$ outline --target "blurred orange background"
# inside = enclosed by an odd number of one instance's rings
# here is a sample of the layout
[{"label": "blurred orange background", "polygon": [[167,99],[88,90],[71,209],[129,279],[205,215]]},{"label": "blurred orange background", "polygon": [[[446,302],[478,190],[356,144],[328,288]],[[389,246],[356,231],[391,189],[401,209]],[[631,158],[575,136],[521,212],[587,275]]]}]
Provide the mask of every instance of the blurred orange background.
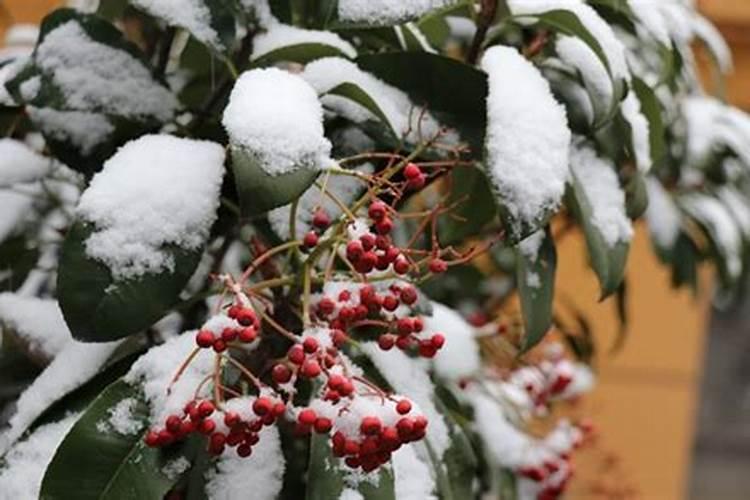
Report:
[{"label": "blurred orange background", "polygon": [[[676,292],[669,288],[669,273],[655,260],[645,228],[641,225],[636,234],[627,271],[630,293],[628,308],[630,323],[627,342],[622,350],[613,356],[606,352],[614,340],[617,325],[613,301],[598,303],[597,283],[588,268],[584,243],[578,235],[567,236],[559,245],[559,292],[585,312],[598,338],[601,353],[597,360],[599,382],[595,392],[583,402],[584,409],[596,420],[601,436],[596,447],[583,453],[579,460],[579,474],[568,497],[578,499],[609,498],[639,498],[649,500],[674,500],[686,498],[693,443],[695,416],[709,310],[710,272],[706,269],[702,275],[703,294],[695,298],[688,290]],[[750,0],[698,0],[698,5],[716,23],[731,45],[735,56],[735,70],[727,82],[727,96],[730,101],[750,110]],[[61,3],[54,0],[0,0],[0,38],[11,22],[38,22],[45,13]]]}]

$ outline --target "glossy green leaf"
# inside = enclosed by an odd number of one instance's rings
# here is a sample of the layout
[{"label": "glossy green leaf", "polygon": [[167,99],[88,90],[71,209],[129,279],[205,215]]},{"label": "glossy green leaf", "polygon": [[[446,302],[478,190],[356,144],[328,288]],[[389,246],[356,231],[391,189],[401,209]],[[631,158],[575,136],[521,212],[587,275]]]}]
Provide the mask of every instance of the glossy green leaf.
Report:
[{"label": "glossy green leaf", "polygon": [[39,257],[39,248],[35,246],[22,235],[12,237],[0,242],[0,292],[9,291],[15,291],[21,286],[28,275],[36,265]]},{"label": "glossy green leaf", "polygon": [[582,184],[585,180],[576,178],[575,174],[571,174],[571,180],[566,193],[566,204],[572,211],[583,230],[585,238],[591,266],[595,272],[599,281],[601,289],[601,299],[606,298],[617,290],[623,278],[629,249],[629,243],[619,242],[611,247],[607,244],[599,230],[593,222],[593,210],[587,198]]},{"label": "glossy green leaf", "polygon": [[640,103],[640,110],[647,120],[649,125],[649,135],[650,149],[652,161],[652,168],[656,168],[663,162],[667,152],[666,135],[665,128],[662,116],[662,108],[660,103],[653,90],[647,84],[637,77],[633,77],[631,84],[634,91]]},{"label": "glossy green leaf", "polygon": [[252,61],[253,66],[260,67],[271,66],[281,62],[294,62],[302,64],[306,64],[317,59],[328,57],[339,57],[348,58],[347,54],[341,51],[338,47],[321,43],[299,43],[282,47],[271,51],[262,55]]},{"label": "glossy green leaf", "polygon": [[[329,438],[315,433],[311,438],[310,453],[310,463],[308,471],[308,480],[306,500],[328,500],[339,497],[346,486],[346,477],[348,473],[344,464],[339,464],[340,459],[333,456],[329,443]],[[379,478],[376,485],[366,481],[361,482],[356,489],[361,496],[363,500],[396,500],[393,473],[390,467],[381,467],[378,472]]]},{"label": "glossy green leaf", "polygon": [[174,270],[145,274],[137,278],[115,281],[107,265],[86,256],[85,242],[94,229],[93,225],[78,221],[70,228],[63,244],[57,282],[60,306],[66,321],[74,337],[82,341],[97,342],[110,341],[130,335],[148,327],[163,316],[178,300],[179,295],[200,262],[201,251],[190,251],[174,246],[164,247],[174,259]]},{"label": "glossy green leaf", "polygon": [[629,180],[625,186],[626,202],[626,211],[629,218],[635,220],[641,217],[645,212],[648,207],[648,193],[644,177],[640,172],[636,172]]},{"label": "glossy green leaf", "polygon": [[[40,500],[87,500],[128,499],[159,500],[169,491],[178,478],[168,476],[163,470],[170,459],[178,458],[172,453],[165,453],[158,449],[148,448],[143,441],[143,433],[146,428],[149,411],[139,389],[121,380],[111,385],[95,400],[69,432],[57,450],[44,476],[40,496]],[[142,430],[127,434],[120,434],[108,424],[112,408],[126,400],[131,406],[131,419],[142,426]]]},{"label": "glossy green leaf", "polygon": [[440,240],[443,245],[455,244],[480,233],[482,229],[497,216],[497,206],[487,177],[481,169],[472,166],[455,168],[451,172],[451,193],[446,205],[451,206],[455,204],[455,209],[440,219],[439,234]]},{"label": "glossy green leaf", "polygon": [[303,167],[293,171],[277,175],[271,175],[266,172],[255,157],[240,147],[230,148],[232,160],[232,170],[234,174],[242,214],[248,217],[262,214],[270,210],[287,204],[298,198],[313,184],[319,173],[315,170]]},{"label": "glossy green leaf", "polygon": [[474,157],[481,157],[483,150],[486,121],[486,107],[485,102],[488,91],[486,74],[476,68],[447,57],[423,52],[410,52],[406,53],[387,53],[362,55],[357,60],[357,66],[408,93],[417,105],[423,105],[440,120],[447,125],[457,129],[463,139],[470,143]]},{"label": "glossy green leaf", "polygon": [[325,93],[327,94],[334,95],[352,100],[365,108],[378,118],[391,133],[393,138],[398,136],[397,132],[393,129],[391,123],[375,99],[357,84],[350,82],[344,82]]},{"label": "glossy green leaf", "polygon": [[521,305],[525,333],[521,348],[524,353],[540,342],[548,331],[552,324],[553,303],[556,271],[557,255],[555,246],[550,229],[548,227],[544,232],[544,236],[535,255],[529,255],[520,248],[517,254],[516,279]]}]

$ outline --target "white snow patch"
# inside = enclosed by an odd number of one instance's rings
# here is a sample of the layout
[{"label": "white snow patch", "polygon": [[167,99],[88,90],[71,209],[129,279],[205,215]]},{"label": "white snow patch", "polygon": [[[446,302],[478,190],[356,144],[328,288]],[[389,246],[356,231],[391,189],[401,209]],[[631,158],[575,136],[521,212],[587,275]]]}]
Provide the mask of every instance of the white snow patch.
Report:
[{"label": "white snow patch", "polygon": [[50,137],[59,141],[71,143],[81,150],[84,155],[92,152],[96,146],[106,141],[116,129],[105,115],[96,112],[80,111],[62,111],[51,108],[41,108],[33,106],[27,106],[27,111],[32,122]]},{"label": "white snow patch", "polygon": [[344,488],[342,492],[338,498],[338,500],[364,500],[363,495],[358,491],[354,489],[350,488]]},{"label": "white snow patch", "polygon": [[578,38],[571,36],[558,36],[556,41],[555,48],[558,55],[562,62],[577,70],[586,88],[593,105],[600,114],[607,112],[612,104],[614,92],[611,78],[605,66],[592,49],[584,42]]},{"label": "white snow patch", "polygon": [[45,471],[52,460],[57,449],[67,434],[79,418],[79,414],[73,414],[57,422],[44,425],[38,428],[24,440],[13,446],[3,458],[5,463],[0,469],[0,494],[6,500],[38,500]]},{"label": "white snow patch", "polygon": [[399,500],[437,500],[435,493],[436,486],[431,467],[421,459],[415,451],[413,445],[407,445],[402,447],[393,454],[392,461],[394,471],[395,491],[395,498]]},{"label": "white snow patch", "polygon": [[237,81],[231,93],[229,103],[224,112],[222,122],[229,136],[232,146],[257,158],[265,171],[271,175],[284,174],[300,168],[319,170],[330,163],[331,144],[324,136],[322,107],[313,89],[299,76],[274,68],[251,70],[243,73]]},{"label": "white snow patch", "polygon": [[123,279],[174,268],[173,256],[161,248],[167,244],[173,244],[185,249],[196,250],[204,243],[215,219],[224,168],[224,149],[216,143],[178,138],[165,135],[147,135],[128,143],[104,164],[103,170],[95,175],[88,188],[81,197],[76,211],[82,218],[95,225],[95,231],[86,241],[86,255],[106,263],[116,279]]},{"label": "white snow patch", "polygon": [[650,234],[658,246],[665,249],[671,249],[675,243],[679,235],[681,227],[681,214],[675,203],[671,197],[662,186],[660,182],[653,178],[646,178],[646,184],[649,201],[645,216],[649,229]]},{"label": "white snow patch", "polygon": [[200,41],[215,48],[221,49],[225,48],[217,32],[211,25],[211,12],[205,0],[132,0],[133,4],[155,17],[163,19],[169,24],[181,27],[187,30]]},{"label": "white snow patch", "polygon": [[40,155],[34,151],[21,141],[9,138],[2,138],[0,141],[0,186],[7,186],[18,183],[25,183],[38,180],[43,177],[49,172],[51,164],[51,160]]},{"label": "white snow patch", "polygon": [[132,435],[138,433],[143,427],[143,423],[133,417],[133,412],[138,402],[135,398],[125,398],[117,403],[116,405],[108,410],[109,417],[108,422],[115,431],[122,435]]},{"label": "white snow patch", "polygon": [[0,322],[6,327],[13,330],[31,352],[37,354],[46,361],[53,359],[71,340],[71,336],[56,300],[25,297],[12,293],[0,293]]},{"label": "white snow patch", "polygon": [[571,136],[564,107],[554,100],[549,85],[537,68],[511,47],[495,46],[486,51],[481,63],[482,67],[489,75],[489,93],[487,101],[488,128],[486,139],[486,147],[488,155],[488,172],[494,186],[514,220],[526,225],[533,225],[547,212],[558,207],[565,189],[565,183],[568,176],[568,155]]},{"label": "white snow patch", "polygon": [[421,17],[431,11],[456,3],[456,0],[338,0],[338,17],[343,21],[376,25],[387,25]]},{"label": "white snow patch", "polygon": [[219,460],[216,466],[216,470],[210,472],[206,485],[206,492],[209,500],[235,500],[246,497],[250,492],[254,500],[275,500],[281,489],[285,466],[279,434],[276,427],[266,427],[261,431],[258,444],[254,446],[252,455],[247,458],[238,457],[234,454],[226,453]]},{"label": "white snow patch", "polygon": [[632,239],[633,233],[632,224],[626,213],[625,206],[625,195],[619,184],[617,176],[610,161],[597,155],[595,151],[589,147],[574,147],[571,152],[571,169],[582,188],[586,199],[591,209],[592,222],[601,234],[605,242],[609,247],[613,247],[619,242],[628,242]]},{"label": "white snow patch", "polygon": [[169,478],[173,480],[178,478],[185,472],[190,468],[191,464],[187,458],[180,456],[166,463],[162,469],[162,472]]},{"label": "white snow patch", "polygon": [[636,165],[639,171],[644,172],[649,171],[652,165],[650,142],[650,129],[648,121],[641,111],[640,102],[632,90],[621,103],[621,111],[624,118],[629,124],[631,129],[633,147]]},{"label": "white snow patch", "polygon": [[433,359],[435,372],[441,377],[450,380],[458,380],[472,375],[478,372],[481,367],[478,344],[475,338],[475,330],[458,312],[440,303],[432,301],[433,316],[423,316],[425,331],[433,333],[439,332],[445,334],[446,342]]},{"label": "white snow patch", "polygon": [[251,59],[256,60],[278,49],[303,44],[314,44],[325,45],[334,48],[347,57],[354,59],[357,55],[357,51],[351,44],[336,34],[328,31],[310,30],[279,23],[273,25],[266,31],[255,37],[253,41],[253,53]]}]

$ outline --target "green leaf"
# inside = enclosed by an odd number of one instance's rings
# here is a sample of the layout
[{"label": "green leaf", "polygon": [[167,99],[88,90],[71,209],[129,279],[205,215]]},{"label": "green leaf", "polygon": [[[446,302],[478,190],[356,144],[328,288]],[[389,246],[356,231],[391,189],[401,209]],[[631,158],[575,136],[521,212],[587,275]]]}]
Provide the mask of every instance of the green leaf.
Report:
[{"label": "green leaf", "polygon": [[607,245],[600,231],[593,222],[593,210],[583,187],[584,180],[577,178],[575,174],[571,172],[571,180],[566,193],[566,204],[571,210],[583,229],[591,265],[595,272],[600,283],[602,300],[616,291],[623,278],[629,250],[629,244],[621,241],[612,246]]},{"label": "green leaf", "polygon": [[636,172],[629,180],[625,187],[626,201],[626,211],[629,218],[635,220],[641,217],[645,212],[648,207],[649,201],[645,178],[640,172]]},{"label": "green leaf", "polygon": [[10,238],[0,243],[0,292],[5,291],[15,291],[21,286],[28,275],[36,265],[39,255],[39,251],[38,247],[33,245],[22,235],[18,235]]},{"label": "green leaf", "polygon": [[[134,76],[142,88],[147,85],[150,91],[161,96],[165,109],[152,113],[134,113],[124,94],[104,102],[100,95],[79,93],[75,102],[68,102],[65,91],[55,79],[55,71],[48,71],[38,64],[36,56],[39,47],[53,30],[69,23],[76,23],[88,38],[110,50],[122,52],[134,66],[140,64],[145,69],[149,68],[147,59],[137,46],[125,39],[121,31],[112,24],[99,16],[80,13],[72,9],[58,9],[47,16],[42,23],[35,53],[28,63],[6,86],[16,102],[28,105],[26,109],[32,122],[44,136],[47,144],[55,156],[74,170],[90,175],[99,170],[103,162],[114,153],[119,146],[132,139],[157,129],[163,125],[160,115],[177,105],[176,99],[165,101],[171,94],[165,85],[157,79],[142,75]],[[117,80],[118,76],[98,73],[94,64],[89,62],[81,66],[82,75],[97,79],[96,88],[101,89],[108,87],[117,88],[123,83]],[[38,90],[35,95],[24,95],[23,84],[33,79],[38,82]],[[87,126],[85,135],[80,131]],[[138,96],[130,96],[134,101]],[[98,131],[97,137],[91,135]]]},{"label": "green leaf", "polygon": [[146,328],[162,317],[178,300],[179,295],[198,265],[202,254],[200,250],[189,251],[173,245],[165,246],[164,250],[171,254],[175,264],[173,271],[166,270],[159,273],[148,273],[137,278],[115,281],[108,267],[104,264],[87,256],[85,242],[95,229],[91,224],[79,221],[70,228],[63,244],[57,283],[60,306],[66,321],[74,337],[82,341],[95,342],[109,341],[124,337]]},{"label": "green leaf", "polygon": [[360,68],[373,74],[407,93],[417,105],[423,105],[443,123],[458,130],[464,140],[469,141],[474,157],[482,157],[486,122],[486,107],[485,102],[488,91],[486,74],[476,68],[447,57],[423,52],[395,52],[389,53],[362,55],[356,61]]},{"label": "green leaf", "polygon": [[398,136],[397,132],[393,128],[391,123],[374,98],[358,85],[351,82],[344,82],[325,93],[346,98],[351,100],[362,106],[380,119],[385,127],[388,129],[393,138]]},{"label": "green leaf", "polygon": [[232,162],[232,170],[235,178],[242,214],[249,217],[262,214],[270,210],[287,204],[300,197],[313,183],[319,174],[317,170],[303,167],[293,171],[277,175],[271,175],[263,169],[257,158],[239,146],[230,147]]},{"label": "green leaf", "polygon": [[497,208],[494,196],[490,188],[490,183],[483,171],[476,166],[455,168],[451,170],[451,193],[446,205],[450,206],[457,204],[456,208],[440,219],[439,234],[440,240],[443,245],[449,245],[458,243],[478,234],[484,227],[497,216]]},{"label": "green leaf", "polygon": [[675,244],[672,254],[672,285],[677,288],[687,284],[697,295],[698,287],[698,265],[701,260],[700,250],[686,233],[680,232]]},{"label": "green leaf", "polygon": [[521,242],[517,257],[516,278],[524,323],[525,334],[521,348],[521,352],[526,352],[540,342],[548,331],[552,323],[553,304],[557,257],[556,250],[549,226],[545,231],[540,245],[535,255],[530,255],[522,249],[525,243]]},{"label": "green leaf", "polygon": [[41,368],[27,357],[13,338],[8,335],[2,335],[2,344],[0,344],[0,407],[2,407],[9,401],[16,398],[38,375],[41,372]]},{"label": "green leaf", "polygon": [[148,448],[143,441],[143,431],[137,431],[130,434],[120,434],[108,424],[112,408],[124,401],[131,402],[131,419],[146,429],[149,411],[139,389],[120,380],[107,388],[91,405],[72,428],[59,447],[46,471],[42,484],[40,500],[55,500],[160,499],[171,489],[177,479],[169,477],[162,471],[170,459],[176,458],[175,454],[163,453],[160,449]]},{"label": "green leaf", "polygon": [[[348,473],[344,464],[339,464],[339,459],[333,456],[329,443],[329,438],[315,433],[311,438],[310,453],[310,463],[308,471],[308,480],[306,500],[329,500],[333,498],[338,498],[346,487],[346,477]],[[380,467],[378,471],[379,479],[376,484],[366,481],[360,482],[356,489],[364,500],[396,500],[393,473],[390,467]]]},{"label": "green leaf", "polygon": [[652,168],[657,168],[665,158],[667,153],[666,134],[662,114],[661,104],[651,88],[639,78],[634,76],[631,82],[633,90],[640,103],[640,109],[642,113],[646,118],[649,124],[649,135],[650,149],[652,161]]},{"label": "green leaf", "polygon": [[317,59],[328,57],[337,57],[348,58],[348,55],[335,46],[318,42],[316,43],[301,43],[284,46],[266,53],[251,62],[254,67],[262,67],[271,66],[281,62],[294,62],[302,64],[306,64]]}]

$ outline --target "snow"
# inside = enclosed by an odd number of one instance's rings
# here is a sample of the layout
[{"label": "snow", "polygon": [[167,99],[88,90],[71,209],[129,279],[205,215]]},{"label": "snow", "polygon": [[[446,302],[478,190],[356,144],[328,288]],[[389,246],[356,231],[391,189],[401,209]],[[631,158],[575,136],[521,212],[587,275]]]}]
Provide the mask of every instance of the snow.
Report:
[{"label": "snow", "polygon": [[459,380],[475,374],[480,370],[481,364],[478,345],[475,336],[474,328],[456,311],[440,303],[432,301],[433,316],[425,316],[423,319],[426,331],[439,332],[445,334],[446,342],[433,359],[434,368],[437,375],[448,380]]},{"label": "snow", "polygon": [[699,164],[708,155],[719,150],[723,146],[729,147],[742,159],[745,164],[750,165],[750,117],[745,112],[727,105],[714,98],[700,95],[694,95],[684,98],[681,103],[683,115],[687,126],[687,146],[688,158]]},{"label": "snow", "polygon": [[576,15],[582,24],[598,42],[608,61],[612,76],[616,79],[629,80],[629,72],[625,56],[625,48],[616,36],[608,23],[597,14],[595,10],[581,0],[508,0],[507,4],[510,11],[514,16],[530,16],[539,15],[552,10],[567,10]]},{"label": "snow", "polygon": [[548,83],[534,65],[527,60],[512,47],[495,46],[486,51],[481,63],[482,68],[489,74],[489,93],[487,101],[488,126],[485,144],[488,158],[488,172],[492,182],[509,214],[523,225],[534,225],[547,212],[558,207],[565,190],[565,183],[569,173],[567,159],[571,137],[564,108],[553,97]]},{"label": "snow", "polygon": [[72,414],[57,422],[44,425],[38,428],[24,440],[13,446],[3,458],[4,465],[0,465],[0,491],[3,498],[17,500],[35,500],[39,498],[42,481],[48,465],[52,460],[57,449],[67,434],[79,418],[79,414]]},{"label": "snow", "polygon": [[671,46],[671,41],[670,32],[662,13],[659,7],[662,2],[651,0],[628,0],[628,3],[634,15],[649,34],[656,40],[667,47]]},{"label": "snow", "polygon": [[269,4],[269,0],[240,0],[240,3],[245,11],[252,14],[260,27],[268,27],[279,21],[272,14]]},{"label": "snow", "polygon": [[722,35],[714,25],[703,16],[697,13],[693,13],[692,18],[692,23],[693,33],[704,42],[716,59],[719,68],[723,73],[727,73],[731,72],[733,68],[732,53],[727,43]]},{"label": "snow", "polygon": [[357,55],[357,51],[351,44],[334,33],[328,31],[308,30],[284,24],[278,23],[272,25],[268,30],[256,36],[253,41],[253,51],[251,59],[256,60],[276,50],[301,44],[318,44],[327,46],[337,49],[342,55],[354,59]]},{"label": "snow", "polygon": [[143,427],[143,423],[133,417],[133,412],[138,404],[138,401],[134,398],[125,398],[117,403],[114,407],[108,410],[109,417],[108,422],[113,430],[122,435],[132,435],[138,433]]},{"label": "snow", "polygon": [[76,211],[82,219],[93,224],[96,229],[86,241],[86,252],[89,257],[104,262],[110,269],[115,279],[127,279],[168,269],[173,271],[175,265],[172,255],[161,247],[168,244],[176,245],[184,249],[198,250],[205,241],[216,217],[223,174],[224,149],[216,143],[178,138],[165,135],[146,135],[128,143],[105,163],[102,171],[96,174],[81,198]]},{"label": "snow", "polygon": [[100,0],[68,0],[65,2],[68,7],[73,8],[81,12],[88,13],[96,13],[97,9],[99,8]]},{"label": "snow", "polygon": [[222,122],[229,136],[231,146],[258,159],[261,167],[270,175],[279,175],[303,168],[318,170],[330,164],[331,144],[324,136],[322,107],[313,89],[299,76],[274,68],[250,70],[242,74],[235,84],[223,116]]},{"label": "snow", "polygon": [[436,486],[432,471],[430,466],[420,459],[412,445],[402,446],[402,447],[393,454],[392,461],[394,471],[395,491],[395,498],[399,500],[437,500],[437,496],[434,493]]},{"label": "snow", "polygon": [[470,394],[470,400],[474,409],[474,421],[476,429],[489,456],[495,464],[505,467],[519,467],[524,461],[525,457],[533,447],[533,441],[529,436],[510,423],[498,403],[488,395],[476,390]]},{"label": "snow", "polygon": [[539,251],[544,241],[546,234],[544,229],[537,231],[524,239],[518,244],[518,249],[529,261],[536,261]]},{"label": "snow", "polygon": [[477,28],[475,23],[470,19],[464,17],[454,16],[446,16],[444,19],[449,28],[450,36],[455,39],[468,44],[474,38]]},{"label": "snow", "polygon": [[261,430],[259,443],[254,446],[252,455],[247,458],[238,457],[234,454],[226,453],[218,460],[215,471],[210,471],[206,485],[206,492],[209,500],[234,500],[247,497],[250,492],[253,500],[275,500],[281,490],[285,466],[279,434],[276,427],[267,427]]},{"label": "snow", "polygon": [[18,183],[25,183],[38,180],[46,175],[49,171],[51,164],[51,160],[40,155],[34,151],[22,142],[11,138],[0,138],[0,186],[7,186]]},{"label": "snow", "polygon": [[[196,389],[207,375],[213,373],[215,354],[211,350],[201,349],[176,382],[171,384],[178,369],[195,348],[195,332],[186,332],[181,335],[170,339],[163,344],[152,348],[135,362],[124,379],[129,384],[141,384],[145,398],[150,407],[150,421],[152,425],[161,425],[170,414],[180,414],[186,404],[194,398]],[[210,387],[204,386],[204,392]]]},{"label": "snow", "polygon": [[648,205],[645,216],[651,236],[659,247],[666,249],[672,249],[679,235],[681,227],[681,214],[671,196],[668,194],[659,181],[653,178],[646,178],[646,184],[648,195]]},{"label": "snow", "polygon": [[410,358],[402,352],[394,350],[386,352],[381,350],[375,342],[366,342],[361,345],[361,349],[371,360],[375,366],[395,391],[400,393],[409,398],[418,406],[429,422],[427,429],[427,438],[434,449],[438,457],[442,457],[449,446],[450,442],[447,425],[432,400],[435,388],[426,371],[417,361]]},{"label": "snow", "polygon": [[595,109],[601,113],[605,113],[609,110],[613,103],[614,92],[611,78],[606,68],[593,50],[584,42],[578,38],[571,36],[557,36],[555,47],[558,56],[562,62],[577,70],[586,88]]},{"label": "snow", "polygon": [[395,24],[404,21],[421,17],[431,11],[456,3],[456,0],[338,0],[338,16],[340,20],[348,22],[381,25]]},{"label": "snow", "polygon": [[621,188],[615,171],[609,160],[601,157],[591,148],[583,146],[572,149],[571,155],[571,169],[583,190],[584,195],[591,209],[592,223],[600,233],[607,246],[612,247],[621,242],[626,243],[632,239],[633,233],[632,224],[626,213],[625,206],[625,193]]},{"label": "snow", "polygon": [[725,185],[718,189],[718,197],[724,204],[740,228],[745,238],[750,238],[750,207],[747,196],[729,185]]},{"label": "snow", "polygon": [[[322,208],[329,216],[333,224],[343,213],[338,204],[328,195],[323,193],[317,185],[313,184],[297,201],[297,214],[295,226],[296,238],[301,240],[312,227],[312,220],[318,208]],[[326,183],[323,176],[318,180],[321,184],[325,182],[326,191],[348,207],[363,192],[366,186],[361,179],[347,175],[338,175],[334,172],[329,175]],[[290,223],[291,204],[273,210],[268,213],[269,221],[274,232],[281,238],[285,240],[290,237]],[[361,173],[370,173],[374,170],[372,164],[367,164],[355,170]]]},{"label": "snow", "polygon": [[302,75],[321,96],[321,101],[327,109],[356,123],[380,119],[367,109],[354,101],[344,97],[333,95],[323,95],[344,83],[355,84],[371,97],[387,120],[387,124],[398,137],[406,137],[409,141],[415,143],[435,135],[440,130],[440,125],[431,115],[416,108],[406,93],[386,83],[369,73],[363,71],[352,62],[342,58],[330,57],[315,61],[307,65]]},{"label": "snow", "polygon": [[350,488],[345,488],[342,492],[338,498],[338,500],[364,500],[363,495],[358,491],[354,489]]},{"label": "snow", "polygon": [[161,470],[167,478],[174,480],[178,478],[190,468],[191,464],[189,460],[182,456],[180,456],[168,462],[167,462]]},{"label": "snow", "polygon": [[27,106],[27,111],[33,123],[48,136],[62,142],[69,142],[78,148],[85,155],[90,154],[96,146],[106,141],[115,130],[115,128],[106,116],[95,112],[81,111],[62,111],[49,108],[41,108],[33,106]]},{"label": "snow", "polygon": [[216,31],[211,25],[211,12],[205,0],[132,0],[133,4],[155,17],[165,20],[168,24],[178,26],[186,29],[198,40],[214,48],[225,49]]},{"label": "snow", "polygon": [[52,404],[90,380],[96,375],[122,341],[104,343],[88,344],[70,340],[47,367],[21,395],[17,401],[15,412],[9,421],[9,426],[0,436],[0,455],[25,432],[28,427]]},{"label": "snow", "polygon": [[4,45],[7,47],[23,47],[32,49],[36,43],[39,33],[38,25],[25,23],[16,23],[9,27],[5,35]]},{"label": "snow", "polygon": [[649,171],[652,165],[650,142],[650,129],[649,124],[645,116],[641,113],[640,102],[632,90],[621,103],[621,111],[624,118],[629,124],[631,129],[633,147],[636,165],[639,171],[644,172]]},{"label": "snow", "polygon": [[171,118],[177,105],[177,101],[173,94],[154,79],[149,68],[138,59],[126,51],[116,49],[91,39],[77,21],[71,20],[49,31],[35,51],[34,59],[38,67],[51,78],[52,82],[64,96],[66,108],[79,111],[95,111],[133,118],[153,118],[159,121],[166,121]]},{"label": "snow", "polygon": [[738,226],[727,208],[718,200],[710,196],[698,193],[694,193],[681,197],[680,203],[684,209],[702,224],[706,226],[720,252],[723,256],[730,276],[734,278],[738,277],[742,270],[742,263],[741,258],[743,247],[742,237]]},{"label": "snow", "polygon": [[4,241],[7,237],[13,233],[20,222],[27,218],[33,207],[34,197],[40,192],[37,185],[29,186],[25,185],[23,186],[16,186],[13,190],[7,189],[0,189],[0,206],[2,210],[0,218],[0,242]]},{"label": "snow", "polygon": [[53,359],[66,345],[70,341],[71,336],[56,300],[25,297],[12,293],[0,293],[0,322],[8,329],[13,331],[28,348],[31,352],[47,361]]},{"label": "snow", "polygon": [[5,86],[5,83],[13,79],[16,75],[25,65],[28,58],[23,56],[16,58],[16,55],[9,55],[10,61],[5,63],[3,60],[3,51],[0,51],[0,104],[7,106],[15,106],[16,104],[14,100],[8,92]]}]

